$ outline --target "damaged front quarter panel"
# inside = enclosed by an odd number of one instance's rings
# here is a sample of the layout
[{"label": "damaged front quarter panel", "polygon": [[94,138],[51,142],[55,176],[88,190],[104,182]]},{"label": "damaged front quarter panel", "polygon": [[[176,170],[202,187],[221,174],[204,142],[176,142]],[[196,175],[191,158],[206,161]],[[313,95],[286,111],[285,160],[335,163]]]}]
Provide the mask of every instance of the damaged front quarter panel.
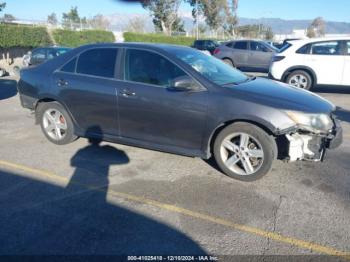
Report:
[{"label": "damaged front quarter panel", "polygon": [[279,155],[280,159],[285,160],[291,162],[303,160],[306,161],[315,161],[313,162],[323,161],[327,149],[334,149],[340,146],[342,142],[342,129],[339,120],[334,120],[334,125],[333,129],[328,132],[318,132],[318,133],[295,126],[286,130],[280,132],[278,141],[283,145],[279,145],[281,152]]}]

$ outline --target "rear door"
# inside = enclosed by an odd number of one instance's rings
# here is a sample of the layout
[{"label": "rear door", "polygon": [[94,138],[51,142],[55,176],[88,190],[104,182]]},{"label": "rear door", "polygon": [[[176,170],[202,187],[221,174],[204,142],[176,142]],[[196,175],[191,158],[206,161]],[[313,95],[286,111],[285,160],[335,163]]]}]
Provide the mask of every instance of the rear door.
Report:
[{"label": "rear door", "polygon": [[251,41],[250,44],[250,51],[248,59],[248,67],[256,68],[261,69],[268,70],[272,59],[273,54],[272,50],[267,47],[263,44],[259,42],[255,41]]},{"label": "rear door", "polygon": [[305,65],[313,69],[316,74],[317,78],[317,83],[320,84],[338,85],[342,84],[345,59],[342,49],[342,41],[323,41],[314,43],[311,46],[310,54],[305,56]]},{"label": "rear door", "polygon": [[249,48],[248,41],[238,41],[232,43],[232,58],[234,63],[236,67],[247,67],[248,65],[249,52]]},{"label": "rear door", "polygon": [[345,85],[350,86],[350,41],[347,41],[345,47],[345,52],[346,52],[344,68],[343,73],[343,78],[342,85]]},{"label": "rear door", "polygon": [[55,72],[53,81],[58,91],[58,96],[61,100],[68,108],[81,131],[85,133],[103,135],[118,135],[117,116],[117,95],[118,82],[115,78],[116,73],[116,61],[119,51],[117,48],[95,48],[85,51],[65,65],[59,70]]}]

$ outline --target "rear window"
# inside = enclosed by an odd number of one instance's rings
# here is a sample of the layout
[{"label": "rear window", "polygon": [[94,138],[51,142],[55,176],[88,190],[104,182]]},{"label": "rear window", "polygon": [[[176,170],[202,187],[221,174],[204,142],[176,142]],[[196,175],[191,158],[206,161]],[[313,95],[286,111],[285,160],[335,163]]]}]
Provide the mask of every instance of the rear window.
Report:
[{"label": "rear window", "polygon": [[279,53],[281,53],[285,51],[291,47],[292,45],[292,44],[288,42],[282,46],[280,50],[279,48]]},{"label": "rear window", "polygon": [[310,54],[310,46],[312,45],[308,44],[306,45],[305,45],[297,50],[296,53],[301,54]]},{"label": "rear window", "polygon": [[61,68],[61,70],[62,72],[73,73],[75,72],[75,70],[77,58],[75,58],[69,62]]},{"label": "rear window", "polygon": [[117,54],[117,48],[96,48],[98,49],[89,50],[81,54],[78,61],[77,68],[77,73],[95,76],[110,78],[114,78],[116,60]]},{"label": "rear window", "polygon": [[236,42],[233,47],[234,49],[247,50],[248,48],[248,42]]}]

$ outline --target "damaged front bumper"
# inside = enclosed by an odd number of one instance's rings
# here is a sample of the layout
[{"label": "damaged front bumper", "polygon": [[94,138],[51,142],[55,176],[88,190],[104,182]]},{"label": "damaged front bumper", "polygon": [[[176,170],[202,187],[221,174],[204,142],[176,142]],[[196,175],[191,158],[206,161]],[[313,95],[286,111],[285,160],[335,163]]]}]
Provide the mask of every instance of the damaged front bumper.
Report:
[{"label": "damaged front bumper", "polygon": [[300,160],[313,161],[323,161],[326,153],[327,149],[334,149],[339,147],[342,143],[343,137],[343,133],[341,125],[339,120],[334,120],[334,127],[329,133],[325,134],[315,134],[308,131],[302,130],[298,130],[289,133],[285,135],[289,144],[288,155],[287,160],[291,162]]}]

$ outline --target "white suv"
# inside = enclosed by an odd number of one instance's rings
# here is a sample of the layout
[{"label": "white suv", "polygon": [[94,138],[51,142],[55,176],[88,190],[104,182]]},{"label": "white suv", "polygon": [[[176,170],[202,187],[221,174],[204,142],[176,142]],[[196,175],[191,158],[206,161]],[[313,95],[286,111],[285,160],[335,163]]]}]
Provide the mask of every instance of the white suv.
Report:
[{"label": "white suv", "polygon": [[288,83],[288,84],[309,90],[316,85],[341,85],[350,86],[350,37],[344,38],[332,38],[312,39],[291,41],[274,56],[270,68],[269,74],[271,78]]}]

